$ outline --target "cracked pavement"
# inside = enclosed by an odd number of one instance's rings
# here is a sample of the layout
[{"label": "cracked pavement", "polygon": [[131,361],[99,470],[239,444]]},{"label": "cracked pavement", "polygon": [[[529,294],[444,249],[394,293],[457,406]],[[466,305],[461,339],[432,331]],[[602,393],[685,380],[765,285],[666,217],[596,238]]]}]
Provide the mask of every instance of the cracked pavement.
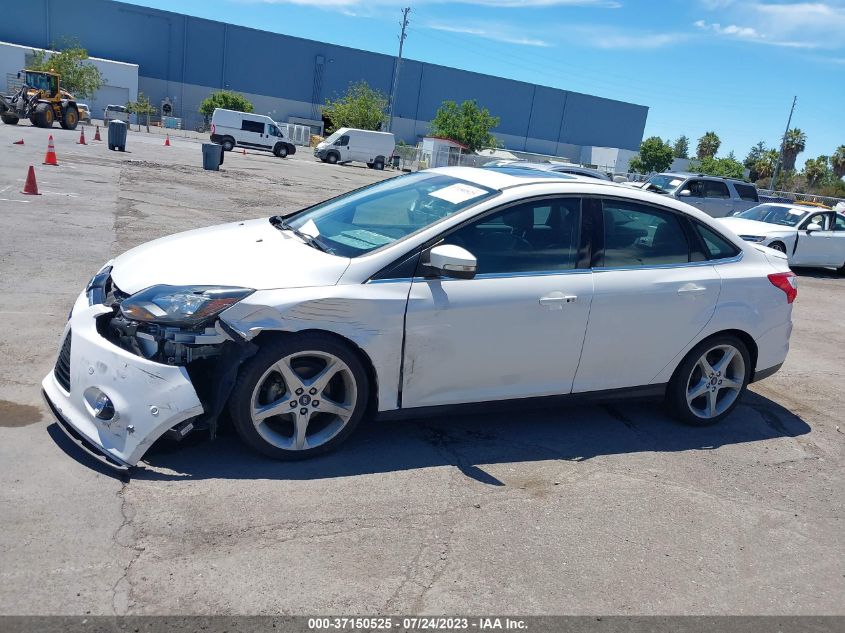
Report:
[{"label": "cracked pavement", "polygon": [[[0,406],[0,614],[259,614],[492,613],[527,614],[845,614],[845,462],[845,417],[842,413],[845,280],[823,271],[801,271],[792,350],[783,371],[756,385],[731,417],[716,428],[678,427],[653,403],[629,403],[364,424],[341,452],[302,463],[276,463],[250,453],[226,426],[214,442],[195,440],[156,446],[143,467],[122,479],[100,468],[62,438],[39,399],[39,380],[51,369],[68,307],[87,280],[110,256],[149,239],[196,226],[287,211],[385,176],[362,168],[318,165],[306,154],[283,161],[264,155],[227,155],[222,174],[201,171],[199,143],[179,138],[166,150],[159,137],[132,133],[125,156],[101,146],[76,147],[77,134],[54,129],[60,168],[40,168],[46,141],[44,130],[0,125],[0,145],[23,136],[27,145],[0,153],[0,225]],[[30,163],[35,164],[43,195],[37,199],[17,195]]]}]

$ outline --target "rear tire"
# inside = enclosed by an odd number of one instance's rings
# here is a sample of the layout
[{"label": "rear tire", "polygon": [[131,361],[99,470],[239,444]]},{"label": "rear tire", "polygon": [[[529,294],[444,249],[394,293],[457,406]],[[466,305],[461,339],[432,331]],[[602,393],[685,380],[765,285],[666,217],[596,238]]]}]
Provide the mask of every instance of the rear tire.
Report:
[{"label": "rear tire", "polygon": [[52,128],[54,121],[54,113],[50,104],[45,103],[41,103],[36,106],[34,116],[36,126],[43,128]]},{"label": "rear tire", "polygon": [[349,437],[363,416],[368,403],[369,387],[367,373],[359,357],[347,346],[330,335],[311,333],[275,339],[262,346],[259,352],[242,366],[229,401],[229,410],[237,433],[249,447],[274,459],[287,460],[305,459],[332,450]]},{"label": "rear tire", "polygon": [[845,263],[843,263],[843,265],[837,269],[837,273],[841,276],[845,276]]},{"label": "rear tire", "polygon": [[676,370],[668,386],[666,396],[667,403],[678,420],[690,426],[709,426],[717,423],[731,413],[746,390],[752,371],[750,355],[744,343],[736,336],[724,334],[712,337],[696,345],[687,355]]},{"label": "rear tire", "polygon": [[384,168],[385,164],[383,159],[379,158],[373,164],[374,169],[379,170],[379,171],[384,170]]},{"label": "rear tire", "polygon": [[235,145],[233,140],[232,140],[228,138],[223,140],[221,144],[224,151],[231,151],[233,150]]}]

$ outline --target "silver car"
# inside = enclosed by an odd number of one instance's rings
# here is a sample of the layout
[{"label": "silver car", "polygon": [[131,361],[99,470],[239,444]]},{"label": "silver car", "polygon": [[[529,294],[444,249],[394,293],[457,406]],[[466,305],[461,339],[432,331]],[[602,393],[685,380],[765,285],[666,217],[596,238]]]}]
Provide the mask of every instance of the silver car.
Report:
[{"label": "silver car", "polygon": [[753,184],[729,178],[679,172],[655,174],[641,185],[642,189],[670,196],[700,209],[712,217],[726,217],[753,207],[759,204],[757,189]]}]

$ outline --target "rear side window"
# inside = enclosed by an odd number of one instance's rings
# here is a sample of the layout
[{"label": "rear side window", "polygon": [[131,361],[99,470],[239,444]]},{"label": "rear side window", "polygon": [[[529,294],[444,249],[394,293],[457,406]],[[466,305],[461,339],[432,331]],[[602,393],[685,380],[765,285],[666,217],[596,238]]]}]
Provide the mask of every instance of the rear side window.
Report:
[{"label": "rear side window", "polygon": [[738,248],[714,231],[702,225],[695,223],[696,229],[704,242],[709,259],[720,259],[735,257],[739,252]]},{"label": "rear side window", "polygon": [[727,199],[731,197],[727,186],[724,182],[716,181],[704,181],[704,198],[716,198]]},{"label": "rear side window", "polygon": [[759,202],[757,191],[753,185],[737,183],[734,183],[734,185],[740,198],[745,201]]},{"label": "rear side window", "polygon": [[674,214],[644,205],[625,201],[605,200],[603,204],[604,230],[604,268],[620,268],[688,263],[690,259],[689,245],[680,221]]},{"label": "rear side window", "polygon": [[243,119],[241,127],[242,131],[264,134],[264,123],[250,120]]}]

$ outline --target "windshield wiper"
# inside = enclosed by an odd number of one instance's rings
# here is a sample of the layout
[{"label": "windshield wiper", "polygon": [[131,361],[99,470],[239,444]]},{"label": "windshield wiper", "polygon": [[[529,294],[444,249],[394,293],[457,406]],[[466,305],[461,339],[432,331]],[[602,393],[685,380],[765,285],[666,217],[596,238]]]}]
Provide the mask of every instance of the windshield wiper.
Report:
[{"label": "windshield wiper", "polygon": [[276,215],[270,218],[270,223],[279,230],[286,230],[290,231],[311,247],[326,253],[333,253],[333,250],[328,247],[314,237],[304,233],[290,225],[284,217]]}]

